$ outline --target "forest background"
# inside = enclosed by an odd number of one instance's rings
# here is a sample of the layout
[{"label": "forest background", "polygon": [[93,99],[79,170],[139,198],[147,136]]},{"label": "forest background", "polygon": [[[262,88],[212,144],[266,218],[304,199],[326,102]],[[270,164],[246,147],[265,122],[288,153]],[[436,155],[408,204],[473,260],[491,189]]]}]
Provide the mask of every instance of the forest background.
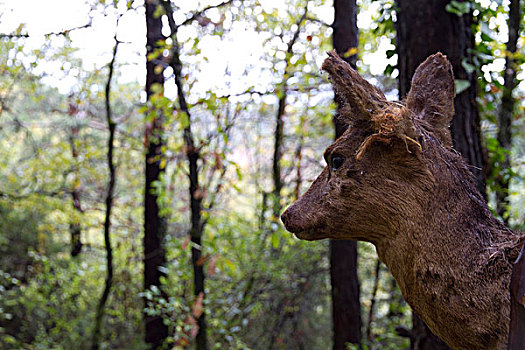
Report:
[{"label": "forest background", "polygon": [[[333,121],[336,105],[330,84],[319,66],[335,43],[333,23],[338,17],[356,26],[356,44],[337,51],[392,100],[403,98],[406,61],[415,54],[407,49],[403,8],[441,6],[440,20],[468,19],[469,37],[456,36],[459,44],[472,41],[458,62],[461,72],[456,75],[456,93],[472,96],[476,109],[472,130],[479,133],[481,148],[473,150],[482,163],[472,166],[494,214],[514,228],[525,228],[525,150],[523,62],[522,4],[517,0],[435,1],[342,0],[125,1],[3,1],[0,10],[0,349],[143,349],[150,348],[245,349],[341,349],[350,343],[366,348],[389,349],[410,348],[431,335],[416,323],[387,269],[378,260],[373,246],[360,242],[350,255],[358,260],[352,271],[359,274],[346,282],[334,267],[349,256],[334,255],[334,242],[303,242],[284,231],[278,214],[307,188],[323,167],[322,153],[335,137]],[[333,314],[353,314],[342,319],[331,318]]]}]

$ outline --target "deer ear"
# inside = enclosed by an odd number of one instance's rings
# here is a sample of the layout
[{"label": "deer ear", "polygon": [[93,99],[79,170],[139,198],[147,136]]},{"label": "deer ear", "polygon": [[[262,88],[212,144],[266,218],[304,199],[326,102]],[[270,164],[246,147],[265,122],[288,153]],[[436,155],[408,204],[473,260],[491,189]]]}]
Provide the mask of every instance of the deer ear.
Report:
[{"label": "deer ear", "polygon": [[329,73],[334,89],[341,99],[343,103],[339,115],[339,119],[347,124],[362,121],[369,121],[374,111],[379,110],[384,107],[387,101],[383,93],[364,79],[346,62],[334,50],[328,53],[328,57],[322,65],[322,69]]},{"label": "deer ear", "polygon": [[454,113],[454,99],[455,95],[454,78],[451,64],[441,52],[428,57],[417,69],[412,80],[411,87],[406,99],[406,107],[414,113],[419,118],[424,120],[429,123],[435,133],[448,148],[452,143],[449,129],[449,125]]}]

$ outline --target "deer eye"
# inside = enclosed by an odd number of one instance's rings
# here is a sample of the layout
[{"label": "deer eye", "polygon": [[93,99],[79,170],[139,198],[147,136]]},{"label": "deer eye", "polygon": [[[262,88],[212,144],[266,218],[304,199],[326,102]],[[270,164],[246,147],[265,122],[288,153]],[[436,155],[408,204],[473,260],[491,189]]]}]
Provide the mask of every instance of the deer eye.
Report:
[{"label": "deer eye", "polygon": [[335,154],[333,156],[332,154],[330,165],[332,170],[334,170],[334,171],[338,169],[342,166],[344,162],[344,158],[341,155]]}]

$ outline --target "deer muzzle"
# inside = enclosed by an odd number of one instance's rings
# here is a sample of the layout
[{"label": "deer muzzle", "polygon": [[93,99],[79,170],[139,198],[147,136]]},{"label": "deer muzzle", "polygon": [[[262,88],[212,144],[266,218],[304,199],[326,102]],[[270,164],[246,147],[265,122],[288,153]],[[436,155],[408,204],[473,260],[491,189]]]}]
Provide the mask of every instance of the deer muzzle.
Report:
[{"label": "deer muzzle", "polygon": [[316,240],[324,238],[323,231],[324,225],[317,220],[316,220],[310,215],[306,214],[299,201],[293,204],[281,215],[281,219],[287,231],[293,233],[297,238],[305,240]]}]

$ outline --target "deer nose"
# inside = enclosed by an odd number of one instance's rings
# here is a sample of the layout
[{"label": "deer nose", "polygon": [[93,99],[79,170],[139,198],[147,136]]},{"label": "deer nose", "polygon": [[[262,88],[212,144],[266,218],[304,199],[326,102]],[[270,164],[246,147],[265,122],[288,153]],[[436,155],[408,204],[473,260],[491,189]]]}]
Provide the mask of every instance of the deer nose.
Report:
[{"label": "deer nose", "polygon": [[280,218],[285,227],[287,228],[287,224],[289,217],[288,210],[286,210],[281,214]]},{"label": "deer nose", "polygon": [[293,233],[297,232],[301,230],[297,224],[297,221],[294,214],[293,205],[286,210],[284,212],[281,216],[281,220],[288,231]]}]

